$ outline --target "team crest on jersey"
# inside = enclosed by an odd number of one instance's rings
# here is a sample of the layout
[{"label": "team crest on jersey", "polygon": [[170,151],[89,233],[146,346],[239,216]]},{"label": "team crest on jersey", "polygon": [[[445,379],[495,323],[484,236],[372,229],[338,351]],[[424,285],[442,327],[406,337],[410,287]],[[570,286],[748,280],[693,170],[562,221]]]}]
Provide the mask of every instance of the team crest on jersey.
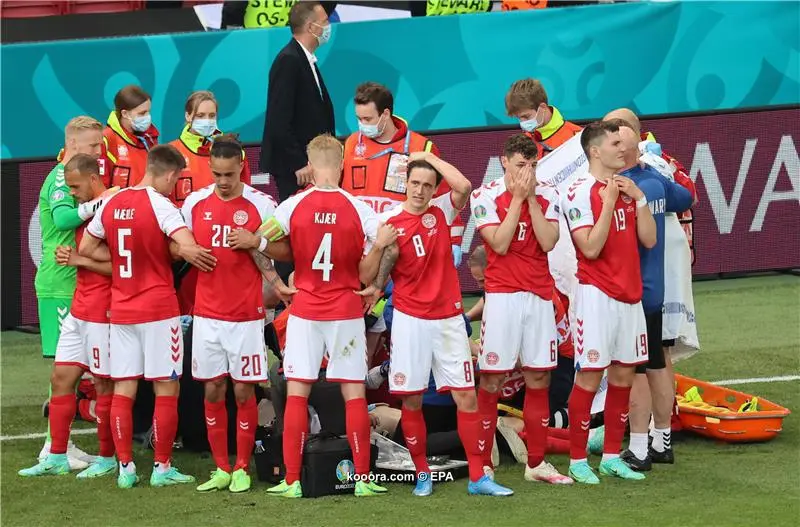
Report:
[{"label": "team crest on jersey", "polygon": [[363,157],[366,152],[366,145],[362,142],[358,142],[355,147],[355,155],[359,157]]},{"label": "team crest on jersey", "polygon": [[66,193],[62,190],[55,190],[51,195],[51,201],[59,201],[65,198]]},{"label": "team crest on jersey", "polygon": [[237,210],[233,216],[233,221],[236,225],[241,226],[245,225],[249,221],[249,216],[247,212],[243,210]]},{"label": "team crest on jersey", "polygon": [[484,218],[487,214],[487,212],[486,208],[482,205],[479,205],[475,208],[474,213],[475,217],[478,219]]},{"label": "team crest on jersey", "polygon": [[623,202],[627,204],[632,202],[632,198],[629,196],[625,194],[621,194],[621,195]]},{"label": "team crest on jersey", "polygon": [[590,349],[587,354],[587,358],[590,363],[596,363],[598,362],[600,358],[600,354],[598,350],[594,349]]},{"label": "team crest on jersey", "polygon": [[425,214],[422,218],[422,224],[424,227],[429,229],[434,227],[436,224],[436,219],[434,215],[429,213]]},{"label": "team crest on jersey", "polygon": [[572,221],[576,221],[581,218],[581,213],[579,209],[577,208],[573,208],[568,211],[568,216],[571,222]]},{"label": "team crest on jersey", "polygon": [[126,158],[128,155],[128,149],[126,145],[120,144],[117,149],[119,157],[122,158]]},{"label": "team crest on jersey", "polygon": [[403,386],[406,381],[406,375],[400,372],[396,372],[393,377],[393,381],[396,386]]},{"label": "team crest on jersey", "polygon": [[499,357],[497,353],[493,352],[489,352],[486,356],[486,361],[487,365],[492,366],[496,366],[499,362]]}]

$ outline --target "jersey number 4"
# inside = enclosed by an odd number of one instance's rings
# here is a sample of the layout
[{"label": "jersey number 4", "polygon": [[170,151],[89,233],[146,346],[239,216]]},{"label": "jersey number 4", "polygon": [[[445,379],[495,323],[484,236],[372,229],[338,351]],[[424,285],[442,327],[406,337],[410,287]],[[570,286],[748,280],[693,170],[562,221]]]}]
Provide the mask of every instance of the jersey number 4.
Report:
[{"label": "jersey number 4", "polygon": [[322,271],[322,282],[329,282],[331,278],[331,273],[334,267],[334,266],[331,262],[332,240],[332,233],[325,233],[312,262],[312,269],[318,271]]},{"label": "jersey number 4", "polygon": [[132,254],[130,249],[125,247],[125,241],[127,237],[131,235],[132,231],[130,228],[123,228],[118,230],[118,255],[124,261],[119,267],[119,274],[120,278],[132,278]]}]

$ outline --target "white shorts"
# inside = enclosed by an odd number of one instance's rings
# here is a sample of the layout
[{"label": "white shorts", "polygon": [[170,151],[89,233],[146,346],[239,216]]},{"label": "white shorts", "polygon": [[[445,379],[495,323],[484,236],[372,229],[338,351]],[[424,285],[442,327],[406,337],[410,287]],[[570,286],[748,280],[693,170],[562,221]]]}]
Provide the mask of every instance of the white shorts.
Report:
[{"label": "white shorts", "polygon": [[109,369],[110,364],[109,351],[110,332],[109,324],[84,321],[76,318],[70,313],[65,318],[62,325],[56,350],[55,364],[74,365],[90,371],[95,377],[108,378],[110,374]]},{"label": "white shorts", "polygon": [[366,329],[363,318],[338,321],[313,321],[290,315],[287,322],[286,341],[283,364],[285,376],[289,380],[309,382],[315,382],[318,378],[323,357],[328,355],[328,361],[326,379],[331,382],[365,382],[367,371]]},{"label": "white shorts", "polygon": [[391,342],[389,385],[390,392],[394,394],[419,394],[428,390],[430,376],[432,371],[438,391],[474,389],[474,374],[468,338],[463,317],[459,315],[447,319],[431,320],[420,319],[403,313],[395,308],[394,313]]},{"label": "white shorts", "polygon": [[479,359],[480,371],[491,373],[506,373],[515,370],[519,359],[523,369],[541,371],[554,369],[557,364],[557,334],[554,308],[551,300],[545,300],[531,292],[516,292],[512,293],[486,293],[481,329],[481,351]]},{"label": "white shorts", "polygon": [[148,380],[159,381],[177,380],[182,376],[183,358],[183,336],[179,316],[158,321],[126,325],[110,324],[110,344],[111,348],[110,375],[113,380],[131,380],[143,377]]},{"label": "white shorts", "polygon": [[621,302],[611,298],[595,286],[584,284],[578,284],[575,296],[575,320],[571,321],[575,350],[575,361],[576,371],[604,370],[612,364],[631,366],[648,362],[648,347],[646,321],[641,303],[631,304]]},{"label": "white shorts", "polygon": [[192,355],[192,375],[195,380],[202,381],[216,380],[229,375],[236,382],[258,383],[266,381],[268,376],[267,358],[263,332],[265,323],[261,319],[252,321],[234,322],[195,316],[193,320]]}]

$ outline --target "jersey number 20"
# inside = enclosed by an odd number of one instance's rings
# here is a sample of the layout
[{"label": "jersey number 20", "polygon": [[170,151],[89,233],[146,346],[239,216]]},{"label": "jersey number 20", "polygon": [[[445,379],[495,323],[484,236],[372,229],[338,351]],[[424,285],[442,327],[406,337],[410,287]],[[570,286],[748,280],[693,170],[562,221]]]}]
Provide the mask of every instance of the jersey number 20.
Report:
[{"label": "jersey number 20", "polygon": [[331,274],[334,266],[331,262],[332,240],[332,233],[325,233],[312,262],[312,269],[318,271],[322,271],[322,282],[330,282]]}]

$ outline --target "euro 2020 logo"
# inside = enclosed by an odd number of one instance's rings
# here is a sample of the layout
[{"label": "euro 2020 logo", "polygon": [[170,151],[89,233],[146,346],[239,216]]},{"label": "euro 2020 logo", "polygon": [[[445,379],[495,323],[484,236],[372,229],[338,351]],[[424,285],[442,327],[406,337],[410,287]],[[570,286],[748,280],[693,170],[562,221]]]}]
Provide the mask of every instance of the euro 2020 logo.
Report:
[{"label": "euro 2020 logo", "polygon": [[336,468],[336,476],[340,482],[345,483],[351,481],[355,473],[355,469],[354,464],[351,460],[347,459],[342,459],[338,464]]}]

